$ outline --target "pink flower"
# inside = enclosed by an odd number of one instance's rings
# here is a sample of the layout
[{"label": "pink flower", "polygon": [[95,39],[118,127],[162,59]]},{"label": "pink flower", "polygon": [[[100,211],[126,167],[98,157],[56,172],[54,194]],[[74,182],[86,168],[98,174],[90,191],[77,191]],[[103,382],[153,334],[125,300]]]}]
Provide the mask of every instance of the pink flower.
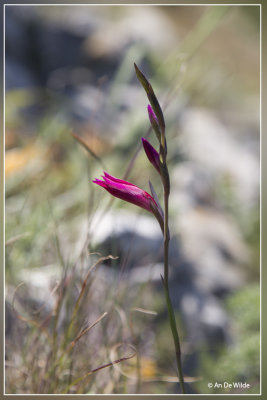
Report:
[{"label": "pink flower", "polygon": [[113,196],[121,199],[136,205],[150,212],[155,213],[155,209],[157,209],[157,205],[155,201],[151,195],[138,187],[131,183],[114,177],[105,172],[104,171],[103,180],[97,179],[93,180],[93,182],[106,189]]},{"label": "pink flower", "polygon": [[160,173],[160,159],[159,154],[151,144],[144,138],[142,138],[142,141],[144,149],[149,160],[159,173]]}]

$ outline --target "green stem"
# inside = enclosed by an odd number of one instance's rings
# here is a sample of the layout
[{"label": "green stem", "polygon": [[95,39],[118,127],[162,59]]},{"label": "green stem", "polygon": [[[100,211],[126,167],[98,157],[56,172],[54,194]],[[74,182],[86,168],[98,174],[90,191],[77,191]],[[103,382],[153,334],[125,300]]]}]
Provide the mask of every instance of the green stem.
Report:
[{"label": "green stem", "polygon": [[165,285],[167,289],[167,291],[169,290],[168,277],[168,267],[169,249],[169,241],[168,222],[168,192],[167,194],[165,188],[164,190],[164,277]]},{"label": "green stem", "polygon": [[184,380],[183,376],[181,360],[181,353],[179,337],[177,329],[173,307],[171,301],[169,292],[168,269],[169,244],[169,240],[170,240],[169,236],[168,219],[168,210],[169,190],[164,186],[164,210],[165,208],[164,217],[164,277],[163,282],[169,319],[175,347],[176,360],[177,364],[178,372],[178,376],[179,382],[181,386],[182,393],[185,394]]}]

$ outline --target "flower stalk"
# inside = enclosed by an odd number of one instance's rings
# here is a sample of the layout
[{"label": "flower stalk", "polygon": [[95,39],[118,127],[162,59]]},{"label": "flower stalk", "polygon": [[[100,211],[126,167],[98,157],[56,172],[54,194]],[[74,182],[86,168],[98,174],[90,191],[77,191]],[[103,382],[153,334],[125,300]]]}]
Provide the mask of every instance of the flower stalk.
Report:
[{"label": "flower stalk", "polygon": [[[169,218],[169,205],[170,183],[167,162],[167,146],[165,134],[165,123],[163,114],[159,103],[150,84],[144,75],[135,64],[135,68],[137,77],[144,88],[147,94],[150,104],[148,107],[148,112],[151,125],[154,130],[159,141],[160,150],[159,151],[159,170],[163,184],[164,196],[164,227],[163,231],[164,241],[164,277],[161,276],[163,284],[170,325],[171,330],[174,342],[176,360],[178,372],[178,378],[181,388],[182,393],[185,394],[185,389],[184,382],[181,359],[181,353],[180,342],[175,319],[174,311],[171,300],[169,290],[169,243],[170,239],[168,222]],[[157,168],[154,161],[155,157],[151,157],[155,150],[153,147],[153,151],[149,151],[148,157],[151,163]]]}]

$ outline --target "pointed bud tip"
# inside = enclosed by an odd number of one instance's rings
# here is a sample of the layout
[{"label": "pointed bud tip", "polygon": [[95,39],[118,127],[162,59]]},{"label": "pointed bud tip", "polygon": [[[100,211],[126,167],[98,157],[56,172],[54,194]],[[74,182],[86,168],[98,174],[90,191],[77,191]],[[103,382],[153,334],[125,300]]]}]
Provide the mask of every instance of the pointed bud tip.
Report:
[{"label": "pointed bud tip", "polygon": [[135,69],[137,76],[141,77],[140,76],[140,74],[142,74],[140,70],[136,64],[135,62],[134,64]]}]

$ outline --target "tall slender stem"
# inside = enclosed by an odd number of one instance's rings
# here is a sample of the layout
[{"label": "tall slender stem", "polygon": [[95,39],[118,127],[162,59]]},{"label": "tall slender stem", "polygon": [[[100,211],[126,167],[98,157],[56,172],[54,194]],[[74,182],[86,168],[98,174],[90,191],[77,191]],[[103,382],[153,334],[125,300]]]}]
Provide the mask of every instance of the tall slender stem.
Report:
[{"label": "tall slender stem", "polygon": [[139,69],[136,64],[134,64],[137,77],[145,90],[150,104],[148,107],[149,119],[159,141],[160,150],[159,155],[159,168],[164,190],[164,222],[163,222],[158,213],[157,210],[153,210],[155,217],[159,220],[161,228],[164,223],[163,231],[164,239],[164,278],[162,277],[168,312],[169,319],[175,347],[175,351],[178,371],[178,379],[181,386],[182,393],[185,393],[183,374],[182,372],[180,344],[173,308],[169,293],[168,261],[169,255],[169,239],[170,241],[168,222],[168,206],[170,187],[169,175],[167,165],[167,146],[165,132],[165,122],[162,110],[151,85],[143,73]]},{"label": "tall slender stem", "polygon": [[179,337],[176,324],[174,312],[170,297],[169,290],[168,266],[169,250],[169,244],[170,236],[169,238],[168,215],[168,208],[169,194],[169,190],[164,184],[164,246],[164,277],[163,282],[169,319],[175,347],[176,360],[178,371],[178,376],[179,382],[181,386],[182,393],[185,394],[184,380],[183,376],[181,360],[181,353]]},{"label": "tall slender stem", "polygon": [[169,242],[168,215],[168,200],[169,196],[165,189],[164,190],[164,279],[167,290],[169,290],[168,270],[169,246]]}]

